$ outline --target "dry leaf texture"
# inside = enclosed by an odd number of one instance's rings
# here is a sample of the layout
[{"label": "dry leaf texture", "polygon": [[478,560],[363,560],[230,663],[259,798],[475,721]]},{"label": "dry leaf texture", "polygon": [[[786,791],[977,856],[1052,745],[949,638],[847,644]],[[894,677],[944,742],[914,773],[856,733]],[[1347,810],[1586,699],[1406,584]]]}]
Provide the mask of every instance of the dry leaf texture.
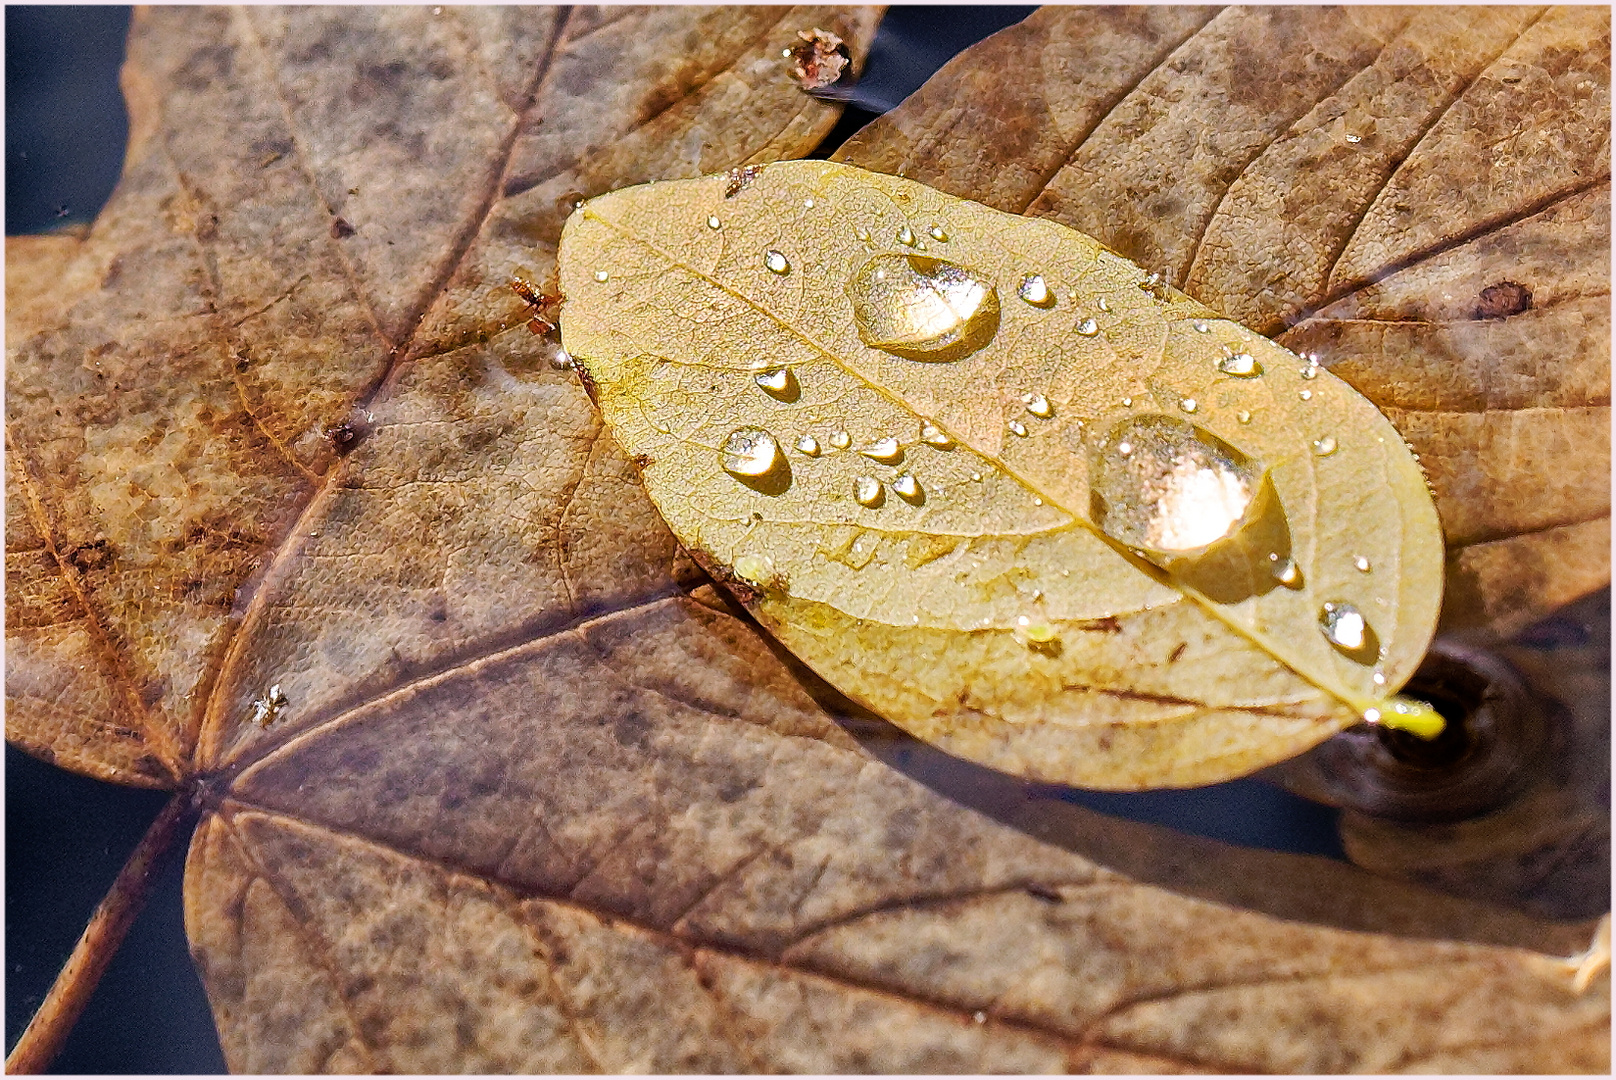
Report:
[{"label": "dry leaf texture", "polygon": [[[749,625],[691,584],[690,570],[572,374],[554,369],[501,288],[509,268],[542,282],[570,195],[804,151],[835,115],[766,68],[800,29],[831,29],[863,56],[874,18],[868,10],[445,9],[154,9],[138,17],[126,77],[134,128],[125,181],[89,237],[8,244],[8,738],[69,767],[123,782],[190,786],[206,809],[187,864],[187,927],[235,1070],[850,1069],[1607,1070],[1608,977],[1577,996],[1556,954],[1582,947],[1581,931],[1374,880],[1338,863],[1241,851],[1096,817],[916,750],[965,806],[875,759],[818,707]],[[275,684],[287,700],[265,728],[250,719]]]},{"label": "dry leaf texture", "polygon": [[1609,12],[1587,7],[1264,9],[1050,7],[956,59],[901,108],[873,123],[837,152],[837,159],[910,178],[1009,211],[1051,218],[1090,234],[1223,313],[1320,361],[1380,405],[1413,445],[1431,479],[1450,548],[1444,627],[1507,632],[1609,581]]},{"label": "dry leaf texture", "polygon": [[[843,691],[924,739],[1004,771],[1088,787],[1127,789],[1221,781],[1295,754],[1358,720],[1415,672],[1437,620],[1443,541],[1422,476],[1394,428],[1348,385],[1182,295],[1153,286],[1139,268],[1066,228],[965,203],[910,181],[830,163],[792,161],[761,170],[739,191],[724,176],[634,188],[591,200],[568,223],[562,241],[563,343],[587,371],[596,401],[675,533],[698,560],[724,574],[779,640]],[[966,319],[932,310],[942,289],[975,306]],[[1338,611],[1368,624],[1348,648],[1332,620]],[[1174,558],[1152,563],[1139,549],[1164,547]],[[915,325],[942,344],[921,351]]]}]

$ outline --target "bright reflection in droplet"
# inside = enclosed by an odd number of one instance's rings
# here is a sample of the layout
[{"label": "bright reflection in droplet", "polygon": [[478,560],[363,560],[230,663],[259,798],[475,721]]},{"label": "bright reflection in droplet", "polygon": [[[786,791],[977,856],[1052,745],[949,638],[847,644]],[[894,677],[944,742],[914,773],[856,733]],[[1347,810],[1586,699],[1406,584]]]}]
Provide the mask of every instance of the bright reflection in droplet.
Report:
[{"label": "bright reflection in droplet", "polygon": [[732,432],[723,445],[720,452],[721,465],[728,472],[738,477],[755,478],[767,475],[777,467],[781,459],[781,451],[778,443],[772,434],[763,429],[755,427],[743,427]]},{"label": "bright reflection in droplet", "polygon": [[851,279],[846,290],[853,303],[855,325],[864,344],[910,359],[937,361],[958,360],[985,346],[997,331],[1000,314],[998,296],[992,285],[962,266],[929,257],[888,254],[869,259]]}]

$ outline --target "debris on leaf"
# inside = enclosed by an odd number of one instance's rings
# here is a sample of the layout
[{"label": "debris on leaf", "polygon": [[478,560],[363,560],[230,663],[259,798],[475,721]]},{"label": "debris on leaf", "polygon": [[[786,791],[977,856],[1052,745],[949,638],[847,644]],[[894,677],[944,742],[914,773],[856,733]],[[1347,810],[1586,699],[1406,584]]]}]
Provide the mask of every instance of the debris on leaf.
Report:
[{"label": "debris on leaf", "polygon": [[784,55],[793,61],[793,73],[804,91],[812,92],[823,89],[836,83],[844,76],[850,61],[847,47],[840,37],[826,30],[816,28],[810,31],[798,31],[802,43],[785,50]]}]

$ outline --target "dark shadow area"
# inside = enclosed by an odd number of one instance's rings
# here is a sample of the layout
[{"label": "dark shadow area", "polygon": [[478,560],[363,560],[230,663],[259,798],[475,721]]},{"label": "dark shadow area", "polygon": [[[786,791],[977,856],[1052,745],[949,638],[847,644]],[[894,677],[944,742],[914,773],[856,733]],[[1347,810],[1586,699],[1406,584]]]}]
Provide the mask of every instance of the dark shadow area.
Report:
[{"label": "dark shadow area", "polygon": [[[165,792],[126,788],[71,774],[6,746],[6,1041],[9,1050],[50,988],[90,916],[168,796]],[[181,891],[186,839],[182,835],[162,869],[160,879],[51,1071],[59,1073],[218,1073],[225,1069],[206,998],[190,957],[183,925]]]},{"label": "dark shadow area", "polygon": [[131,15],[130,8],[77,6],[45,7],[6,5],[6,193],[5,228],[7,236],[47,232],[66,225],[90,223],[110,195],[120,175],[128,129],[126,108],[117,81]]},{"label": "dark shadow area", "polygon": [[896,107],[957,53],[998,31],[1019,22],[1037,10],[1035,6],[1006,6],[891,6],[879,27],[860,81],[848,89],[836,88],[833,99],[845,101],[845,113],[820,146],[808,158],[826,159],[852,135],[880,115]]}]

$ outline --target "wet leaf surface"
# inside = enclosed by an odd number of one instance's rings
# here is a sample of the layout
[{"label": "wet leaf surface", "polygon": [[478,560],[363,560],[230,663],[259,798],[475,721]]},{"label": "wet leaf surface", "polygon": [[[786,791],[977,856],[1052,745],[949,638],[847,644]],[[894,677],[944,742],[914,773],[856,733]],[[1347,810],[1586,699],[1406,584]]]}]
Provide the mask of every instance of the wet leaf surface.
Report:
[{"label": "wet leaf surface", "polygon": [[1508,633],[1609,581],[1609,17],[1592,8],[1350,9],[1302,14],[1287,10],[1049,8],[955,60],[900,109],[872,124],[838,151],[836,159],[904,176],[1004,210],[1051,218],[1092,235],[1208,305],[1320,362],[1378,403],[1409,440],[1431,478],[1450,550],[1444,628]]},{"label": "wet leaf surface", "polygon": [[[872,16],[825,9],[769,9],[741,32],[714,11],[444,11],[151,11],[137,24],[127,78],[135,132],[124,183],[89,237],[8,243],[8,364],[8,739],[75,770],[128,783],[189,788],[205,807],[187,863],[186,921],[232,1069],[300,1069],[1276,1069],[1607,1070],[1608,977],[1576,995],[1561,957],[1585,946],[1590,930],[1388,882],[1327,860],[1244,851],[1051,803],[1034,788],[909,745],[900,771],[880,759],[896,736],[827,714],[796,671],[684,559],[572,373],[557,369],[505,284],[511,269],[543,283],[569,196],[802,152],[835,115],[765,69],[799,29],[830,29],[862,51]],[[266,728],[250,720],[273,686],[287,699]],[[545,130],[559,147],[594,149],[536,166]]]},{"label": "wet leaf surface", "polygon": [[693,556],[725,578],[782,643],[853,698],[947,751],[1035,779],[1122,790],[1225,780],[1291,755],[1351,724],[1404,683],[1424,655],[1440,601],[1442,541],[1423,478],[1394,428],[1344,382],[1162,285],[1080,233],[956,200],[912,182],[826,162],[767,167],[736,192],[724,176],[620,191],[585,203],[562,236],[563,344],[584,368],[615,439],[634,457],[654,501]]}]

